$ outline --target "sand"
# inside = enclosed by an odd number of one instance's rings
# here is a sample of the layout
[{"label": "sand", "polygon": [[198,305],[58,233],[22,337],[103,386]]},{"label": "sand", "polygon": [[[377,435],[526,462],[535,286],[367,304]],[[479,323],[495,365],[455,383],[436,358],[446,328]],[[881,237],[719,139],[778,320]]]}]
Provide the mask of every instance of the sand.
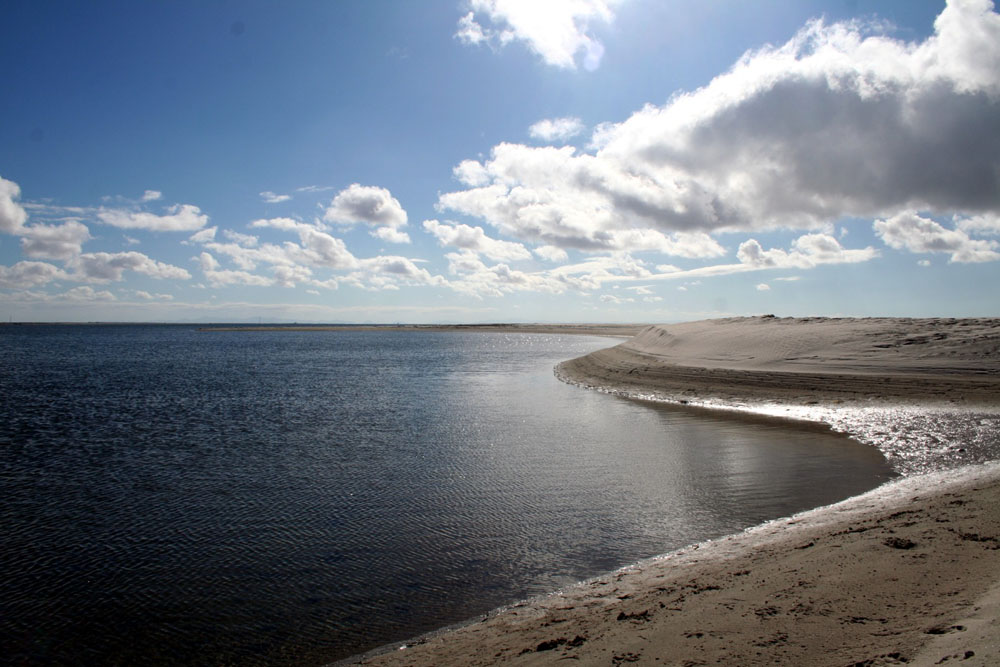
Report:
[{"label": "sand", "polygon": [[663,399],[681,402],[717,402],[776,401],[795,404],[823,402],[990,405],[1000,405],[1000,319],[818,318],[777,318],[765,317],[720,319],[645,328],[630,341],[562,364],[556,371],[571,381],[590,386],[647,393]]},{"label": "sand", "polygon": [[[792,665],[1000,665],[1000,463],[904,478],[858,497],[646,561],[540,599],[520,603],[459,628],[392,647],[354,662],[384,665],[586,664],[709,665]],[[627,342],[560,365],[557,372],[566,380],[613,391],[709,405],[839,403],[969,407],[1000,413],[1000,320],[761,318],[715,320],[645,328]]]}]

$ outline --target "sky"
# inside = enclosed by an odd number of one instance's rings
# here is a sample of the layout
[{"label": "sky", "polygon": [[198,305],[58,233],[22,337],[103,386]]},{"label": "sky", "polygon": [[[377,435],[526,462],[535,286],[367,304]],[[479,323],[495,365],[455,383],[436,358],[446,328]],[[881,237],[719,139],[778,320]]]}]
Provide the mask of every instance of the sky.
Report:
[{"label": "sky", "polygon": [[302,322],[671,322],[736,315],[965,317],[1000,316],[1000,19],[990,0],[767,0],[578,0],[106,1],[10,0],[0,11],[0,62],[5,75],[0,103],[0,318],[9,321]]}]

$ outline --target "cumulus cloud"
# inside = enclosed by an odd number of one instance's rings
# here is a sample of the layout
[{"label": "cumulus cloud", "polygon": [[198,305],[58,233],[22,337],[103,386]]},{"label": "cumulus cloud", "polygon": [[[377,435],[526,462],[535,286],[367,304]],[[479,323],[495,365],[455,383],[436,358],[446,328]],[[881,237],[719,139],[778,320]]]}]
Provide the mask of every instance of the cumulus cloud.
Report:
[{"label": "cumulus cloud", "polygon": [[110,292],[105,290],[98,291],[88,286],[77,286],[58,296],[60,298],[71,301],[117,301],[116,297]]},{"label": "cumulus cloud", "polygon": [[27,214],[24,208],[16,201],[20,196],[20,188],[18,184],[0,177],[0,231],[13,234],[18,232],[27,219]]},{"label": "cumulus cloud", "polygon": [[950,262],[967,263],[994,261],[1000,259],[999,244],[994,240],[971,239],[966,232],[960,229],[948,229],[936,221],[911,211],[905,211],[887,219],[876,220],[873,226],[876,234],[889,246],[896,249],[905,249],[915,253],[950,253]]},{"label": "cumulus cloud", "polygon": [[954,221],[957,228],[969,234],[1000,234],[1000,214],[992,213],[989,213],[970,217],[955,216]]},{"label": "cumulus cloud", "polygon": [[149,212],[102,208],[98,212],[97,217],[106,224],[125,229],[143,229],[155,231],[194,231],[202,228],[208,223],[208,216],[201,213],[199,207],[187,204],[179,204],[167,208],[167,213],[163,215],[157,215]]},{"label": "cumulus cloud", "polygon": [[[723,255],[724,249],[705,232],[700,230],[673,230],[651,212],[649,218],[643,219],[615,205],[602,191],[601,183],[614,177],[607,169],[608,165],[595,156],[577,154],[573,147],[548,147],[534,148],[516,144],[501,144],[493,149],[492,159],[478,166],[488,176],[489,184],[443,195],[439,198],[438,208],[454,210],[486,220],[507,235],[565,249],[570,248],[588,251],[652,251],[688,257],[709,257]],[[648,185],[636,182],[635,186],[648,189]],[[476,173],[469,166],[464,173]]]},{"label": "cumulus cloud", "polygon": [[469,5],[471,10],[459,19],[455,37],[465,44],[474,45],[487,44],[496,49],[514,41],[521,41],[549,65],[572,69],[576,67],[576,55],[582,52],[584,69],[593,70],[598,67],[605,48],[591,33],[590,27],[593,22],[611,23],[614,16],[613,9],[621,0],[547,0],[541,3],[530,0],[470,0]]},{"label": "cumulus cloud", "polygon": [[190,273],[182,268],[154,260],[142,253],[132,251],[130,252],[111,253],[103,252],[82,254],[72,260],[70,264],[76,272],[73,278],[90,282],[101,283],[122,281],[124,271],[132,271],[158,279],[190,279]]},{"label": "cumulus cloud", "polygon": [[759,291],[768,291],[772,288],[766,283],[760,283],[756,285],[756,290]]},{"label": "cumulus cloud", "polygon": [[452,222],[442,223],[437,220],[424,220],[423,225],[424,229],[433,235],[442,246],[450,246],[479,253],[498,261],[513,261],[530,259],[531,253],[521,244],[491,238],[487,236],[482,228]]},{"label": "cumulus cloud", "polygon": [[254,221],[250,223],[250,227],[255,228],[271,228],[286,231],[296,231],[304,229],[315,229],[315,226],[291,218],[281,217],[280,218],[260,219]]},{"label": "cumulus cloud", "polygon": [[242,233],[227,229],[223,231],[223,236],[238,245],[245,247],[253,247],[258,245],[259,238],[255,236]]},{"label": "cumulus cloud", "polygon": [[197,258],[205,277],[213,287],[220,287],[237,284],[260,286],[270,286],[274,281],[266,277],[239,270],[229,270],[221,269],[219,264],[209,252],[202,252]]},{"label": "cumulus cloud", "polygon": [[555,246],[549,245],[543,245],[533,249],[533,252],[539,257],[547,261],[555,263],[559,263],[568,261],[568,253],[564,250]]},{"label": "cumulus cloud", "polygon": [[391,227],[378,227],[372,231],[372,235],[375,237],[391,243],[397,243],[402,244],[412,242],[409,236],[406,232],[402,232],[395,228]]},{"label": "cumulus cloud", "polygon": [[579,134],[584,130],[584,126],[581,120],[575,117],[564,117],[552,119],[544,119],[533,124],[529,129],[530,136],[536,139],[548,142],[557,141],[565,141]]},{"label": "cumulus cloud", "polygon": [[905,43],[857,23],[811,22],[785,44],[746,53],[731,69],[696,91],[674,95],[664,106],[646,106],[621,123],[599,126],[591,153],[565,147],[499,144],[484,161],[464,161],[455,171],[465,190],[441,194],[438,207],[483,219],[512,238],[589,251],[638,250],[620,235],[629,231],[707,233],[777,229],[823,230],[843,217],[888,217],[909,209],[970,217],[1000,214],[1000,18],[985,0],[952,0],[937,18],[934,35],[920,43]]},{"label": "cumulus cloud", "polygon": [[324,219],[332,222],[347,223],[363,222],[372,225],[383,225],[393,227],[405,226],[408,217],[400,204],[387,189],[373,186],[365,186],[355,183],[336,195],[325,212]]},{"label": "cumulus cloud", "polygon": [[[355,183],[336,195],[324,214],[324,220],[332,222],[349,224],[364,223],[377,228],[372,234],[387,241],[407,244],[410,240],[407,234],[398,230],[407,225],[407,214],[400,204],[387,189],[373,186],[365,186]],[[383,229],[392,230],[389,232],[379,231]]]},{"label": "cumulus cloud", "polygon": [[173,295],[159,293],[153,294],[143,290],[135,290],[134,292],[135,296],[141,299],[149,301],[155,300],[164,301],[170,301],[174,299]]},{"label": "cumulus cloud", "polygon": [[162,194],[160,191],[152,190],[146,190],[142,196],[141,201],[146,202],[158,200],[162,198]]},{"label": "cumulus cloud", "polygon": [[21,289],[40,286],[53,281],[69,278],[63,270],[51,264],[33,261],[22,261],[10,266],[0,266],[0,287],[6,288]]},{"label": "cumulus cloud", "polygon": [[878,256],[878,251],[871,247],[860,249],[844,249],[838,240],[828,234],[807,234],[793,241],[791,250],[787,251],[779,248],[764,250],[758,241],[750,239],[740,244],[737,253],[737,257],[743,265],[756,268],[811,268],[823,264],[836,264],[865,262]]},{"label": "cumulus cloud", "polygon": [[82,244],[91,238],[88,227],[76,221],[68,221],[58,225],[35,224],[28,226],[22,227],[20,231],[22,251],[26,257],[35,258],[65,260],[71,259],[82,252]]},{"label": "cumulus cloud", "polygon": [[346,278],[357,282],[364,273],[364,281],[359,285],[377,289],[398,289],[400,285],[420,285],[447,286],[449,282],[442,277],[433,275],[425,269],[419,266],[411,259],[398,256],[379,256],[374,258],[364,259],[359,261],[361,272]]}]

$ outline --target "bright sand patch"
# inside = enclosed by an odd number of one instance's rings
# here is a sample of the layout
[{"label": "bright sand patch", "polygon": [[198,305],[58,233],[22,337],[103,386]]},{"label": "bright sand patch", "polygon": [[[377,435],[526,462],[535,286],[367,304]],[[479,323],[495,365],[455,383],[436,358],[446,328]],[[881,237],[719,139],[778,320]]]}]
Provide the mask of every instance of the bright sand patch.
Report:
[{"label": "bright sand patch", "polygon": [[[365,664],[441,665],[548,664],[571,659],[573,664],[766,665],[1000,664],[997,611],[1000,606],[1000,464],[988,465],[903,479],[859,497],[647,561],[544,598],[519,604],[476,622],[364,660]],[[559,374],[578,383],[681,401],[725,404],[730,401],[888,403],[978,406],[994,410],[1000,405],[1000,320],[780,319],[767,317],[720,320],[647,328],[627,343],[560,365]]]},{"label": "bright sand patch", "polygon": [[1000,319],[818,318],[753,317],[711,320],[646,328],[628,342],[560,364],[559,373],[573,382],[610,389],[652,393],[662,398],[681,401],[777,401],[789,403],[829,402],[958,403],[965,405],[1000,405]]}]

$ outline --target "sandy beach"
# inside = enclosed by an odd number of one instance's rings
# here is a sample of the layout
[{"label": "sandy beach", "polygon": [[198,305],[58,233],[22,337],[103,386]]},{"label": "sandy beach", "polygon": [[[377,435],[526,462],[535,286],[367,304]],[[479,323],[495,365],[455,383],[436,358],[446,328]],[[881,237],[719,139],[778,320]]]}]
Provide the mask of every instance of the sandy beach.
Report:
[{"label": "sandy beach", "polygon": [[[392,646],[352,662],[383,665],[426,665],[551,664],[570,659],[574,664],[741,665],[786,664],[793,665],[1000,664],[1000,464],[990,463],[906,477],[863,495],[649,560],[541,598],[516,604],[455,629]],[[776,318],[765,316],[647,327],[622,344],[559,365],[557,375],[568,381],[617,393],[699,405],[878,405],[940,410],[979,410],[988,415],[1000,414],[1000,320]]]}]

